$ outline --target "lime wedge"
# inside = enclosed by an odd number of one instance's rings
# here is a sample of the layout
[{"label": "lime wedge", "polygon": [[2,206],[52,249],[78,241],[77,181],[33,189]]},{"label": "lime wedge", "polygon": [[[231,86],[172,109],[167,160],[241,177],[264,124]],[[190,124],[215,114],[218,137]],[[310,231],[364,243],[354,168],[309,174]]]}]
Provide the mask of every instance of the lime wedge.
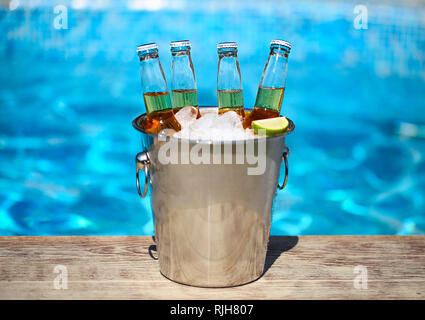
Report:
[{"label": "lime wedge", "polygon": [[252,124],[252,128],[257,134],[260,129],[265,130],[266,135],[268,136],[277,135],[283,133],[287,128],[289,124],[289,123],[286,117],[275,117],[277,118],[272,118],[260,120],[253,121]]}]

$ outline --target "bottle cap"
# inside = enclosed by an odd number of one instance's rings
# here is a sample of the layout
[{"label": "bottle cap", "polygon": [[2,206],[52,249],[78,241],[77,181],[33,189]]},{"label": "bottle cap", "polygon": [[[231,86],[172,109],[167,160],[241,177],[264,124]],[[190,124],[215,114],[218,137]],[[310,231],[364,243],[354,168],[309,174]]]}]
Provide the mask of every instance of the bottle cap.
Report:
[{"label": "bottle cap", "polygon": [[138,52],[149,50],[156,49],[158,48],[158,45],[155,43],[147,43],[149,44],[144,44],[137,47],[136,50]]},{"label": "bottle cap", "polygon": [[226,48],[236,48],[238,47],[236,42],[221,42],[223,43],[218,43],[217,48],[217,49]]},{"label": "bottle cap", "polygon": [[288,42],[283,40],[275,39],[271,41],[270,45],[279,45],[287,47],[290,51],[291,48],[291,44]]},{"label": "bottle cap", "polygon": [[184,47],[188,46],[190,49],[191,45],[191,44],[189,40],[181,40],[177,41],[173,41],[170,43],[170,47],[173,48],[180,47]]}]

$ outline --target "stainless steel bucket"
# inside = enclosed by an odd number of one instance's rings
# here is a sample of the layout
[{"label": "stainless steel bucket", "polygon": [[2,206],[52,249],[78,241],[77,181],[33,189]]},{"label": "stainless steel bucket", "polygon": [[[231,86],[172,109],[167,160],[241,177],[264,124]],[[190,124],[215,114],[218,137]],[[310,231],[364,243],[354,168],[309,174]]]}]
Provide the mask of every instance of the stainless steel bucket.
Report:
[{"label": "stainless steel bucket", "polygon": [[[293,131],[294,125],[292,120],[285,134],[261,139],[266,140],[265,173],[260,175],[247,175],[247,169],[253,166],[246,161],[236,164],[238,146],[245,141],[232,141],[219,143],[201,142],[171,138],[162,139],[157,135],[146,132],[141,125],[147,116],[144,114],[133,120],[133,126],[142,133],[142,151],[136,157],[137,167],[136,171],[137,187],[140,197],[147,196],[149,182],[155,226],[155,235],[161,274],[174,281],[185,284],[204,287],[224,287],[240,285],[257,279],[263,272],[265,261],[270,228],[272,202],[277,188],[282,190],[286,183],[288,172],[287,156],[289,151],[285,144],[285,135]],[[179,159],[196,145],[211,149],[211,164],[177,163],[164,164],[158,160],[160,149],[167,141],[179,145]],[[222,144],[218,148],[232,159],[232,164],[213,164],[213,147]],[[278,181],[282,159],[285,164],[285,178],[281,185]],[[139,181],[139,171],[144,171],[144,183]],[[253,144],[258,153],[258,139]],[[201,112],[207,111],[212,108],[201,108]],[[182,150],[185,142],[186,149]]]}]

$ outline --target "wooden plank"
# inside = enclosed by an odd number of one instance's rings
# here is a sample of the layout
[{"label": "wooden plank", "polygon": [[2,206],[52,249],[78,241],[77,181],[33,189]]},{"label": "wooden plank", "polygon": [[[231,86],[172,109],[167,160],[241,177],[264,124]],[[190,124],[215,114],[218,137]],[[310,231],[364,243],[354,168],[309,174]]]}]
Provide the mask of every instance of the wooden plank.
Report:
[{"label": "wooden plank", "polygon": [[[0,237],[0,299],[425,299],[425,236],[323,236],[271,237],[266,261],[265,274],[258,280],[244,286],[214,289],[198,288],[175,283],[163,277],[159,272],[158,263],[155,259],[154,243],[151,237],[144,236],[112,237],[92,236],[88,237],[78,236],[74,237]],[[368,274],[368,289],[355,289],[354,284],[355,275],[354,268],[358,265],[366,266]],[[54,288],[54,279],[59,275],[53,271],[56,265],[66,266],[68,273],[68,289],[60,290]]]}]

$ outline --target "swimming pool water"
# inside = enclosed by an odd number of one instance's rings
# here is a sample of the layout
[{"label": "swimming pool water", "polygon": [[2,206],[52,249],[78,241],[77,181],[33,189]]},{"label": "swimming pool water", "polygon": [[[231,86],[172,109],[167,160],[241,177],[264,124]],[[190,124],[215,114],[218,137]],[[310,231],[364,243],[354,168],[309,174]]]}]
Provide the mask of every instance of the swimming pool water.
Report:
[{"label": "swimming pool water", "polygon": [[68,11],[68,29],[56,29],[54,25],[56,1],[32,2],[20,1],[17,8],[3,7],[0,11],[1,40],[0,57],[0,235],[153,234],[153,225],[149,199],[141,200],[136,193],[134,156],[139,150],[139,135],[131,126],[132,119],[145,111],[142,99],[136,45],[157,41],[160,56],[166,75],[170,80],[170,55],[168,45],[171,40],[190,39],[201,105],[216,105],[217,42],[238,41],[245,106],[252,107],[271,39],[282,38],[292,42],[282,113],[294,121],[297,129],[288,137],[290,172],[287,187],[276,195],[272,217],[272,234],[425,234],[425,6],[418,4],[366,4],[368,11],[368,29],[354,29],[354,4],[350,2],[262,1],[231,2],[225,6],[219,1],[192,2],[130,1],[118,4],[108,2],[62,1]]}]

